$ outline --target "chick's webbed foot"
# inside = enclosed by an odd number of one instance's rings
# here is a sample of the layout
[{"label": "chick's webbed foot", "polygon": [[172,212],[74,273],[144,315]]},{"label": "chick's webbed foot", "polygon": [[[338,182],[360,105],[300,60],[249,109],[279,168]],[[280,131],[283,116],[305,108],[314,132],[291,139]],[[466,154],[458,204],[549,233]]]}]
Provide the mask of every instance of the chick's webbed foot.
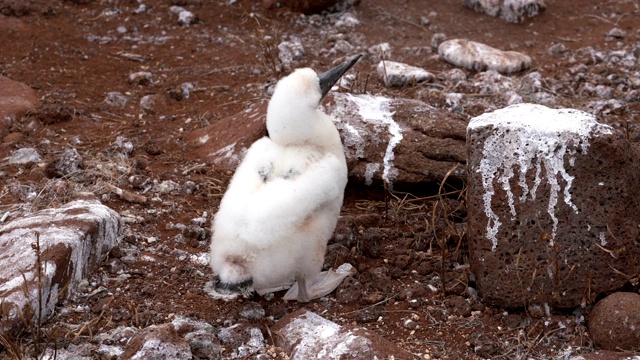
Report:
[{"label": "chick's webbed foot", "polygon": [[295,300],[299,302],[306,302],[327,295],[337,288],[346,276],[352,275],[355,271],[352,265],[345,263],[335,270],[331,269],[329,271],[321,272],[313,279],[308,279],[303,276],[296,276],[296,282],[291,287],[288,292],[284,295],[283,299],[288,300]]}]

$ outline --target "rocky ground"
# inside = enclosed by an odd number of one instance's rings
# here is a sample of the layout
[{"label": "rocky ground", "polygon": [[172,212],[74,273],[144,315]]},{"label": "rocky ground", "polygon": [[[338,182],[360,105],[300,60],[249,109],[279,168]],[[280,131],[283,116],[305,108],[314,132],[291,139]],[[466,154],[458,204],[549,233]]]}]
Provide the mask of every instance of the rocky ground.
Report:
[{"label": "rocky ground", "polygon": [[[33,110],[0,124],[0,158],[4,159],[18,149],[35,148],[41,158],[22,164],[0,164],[0,215],[2,222],[79,198],[94,197],[119,213],[126,224],[122,241],[96,271],[87,275],[74,296],[63,301],[38,335],[30,328],[11,342],[15,351],[5,350],[0,356],[40,356],[47,346],[98,358],[111,358],[110,348],[123,345],[140,329],[190,319],[215,334],[215,350],[223,357],[284,357],[270,329],[278,319],[303,307],[341,325],[359,325],[421,358],[566,359],[596,351],[586,327],[590,308],[536,313],[493,307],[483,303],[474,291],[468,267],[465,227],[464,187],[433,184],[389,191],[379,184],[350,183],[341,219],[325,259],[327,267],[349,262],[359,271],[328,297],[305,304],[283,301],[280,293],[270,300],[257,297],[227,303],[210,298],[202,289],[211,276],[206,257],[210,235],[209,223],[232,172],[204,160],[187,143],[188,134],[236,114],[251,104],[268,98],[274,82],[295,67],[310,66],[323,71],[352,53],[368,53],[355,68],[350,91],[416,99],[465,119],[520,101],[540,103],[552,107],[570,107],[593,113],[635,142],[640,128],[640,4],[634,0],[586,1],[548,0],[546,12],[517,25],[467,9],[458,1],[435,2],[366,0],[320,15],[303,15],[284,8],[265,9],[260,1],[41,1],[0,0],[0,75],[25,84],[36,91],[38,104]],[[458,69],[439,58],[435,46],[446,38],[468,38],[502,49],[524,52],[533,59],[529,70],[512,75]],[[387,88],[375,70],[380,59],[399,61],[425,69],[435,75],[431,82]],[[119,197],[114,186],[127,192]]]}]

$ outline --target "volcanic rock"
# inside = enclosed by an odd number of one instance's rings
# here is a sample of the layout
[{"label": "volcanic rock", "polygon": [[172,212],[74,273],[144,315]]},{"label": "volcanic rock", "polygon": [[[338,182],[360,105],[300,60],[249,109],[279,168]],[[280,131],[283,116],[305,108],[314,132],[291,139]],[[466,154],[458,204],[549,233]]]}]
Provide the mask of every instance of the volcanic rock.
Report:
[{"label": "volcanic rock", "polygon": [[135,359],[174,359],[178,360],[183,359],[188,360],[192,359],[192,354],[188,341],[179,336],[172,323],[149,326],[136,335],[129,341],[125,350],[120,359],[126,360]]},{"label": "volcanic rock", "polygon": [[530,18],[535,16],[546,9],[544,0],[464,0],[464,5],[478,12],[484,13],[494,17],[498,16],[508,22],[517,23],[524,21],[526,18]]},{"label": "volcanic rock", "polygon": [[284,348],[292,360],[301,359],[336,359],[347,358],[370,359],[387,359],[391,358],[400,359],[414,359],[412,354],[374,333],[366,329],[350,326],[341,326],[316,314],[304,309],[300,309],[282,318],[271,328],[272,332],[279,335],[275,338],[277,346]]},{"label": "volcanic rock", "polygon": [[589,321],[589,329],[591,336],[596,344],[600,347],[607,350],[625,350],[636,351],[640,349],[640,295],[635,293],[623,292],[617,292],[608,296],[596,304],[591,313]]},{"label": "volcanic rock", "polygon": [[391,188],[408,188],[433,184],[441,182],[450,170],[456,168],[448,179],[460,182],[465,175],[463,165],[466,160],[464,147],[466,122],[463,118],[444,110],[435,108],[421,101],[410,99],[390,99],[382,96],[358,95],[336,93],[329,105],[331,115],[336,121],[336,125],[341,134],[347,158],[350,182],[368,185],[380,185],[384,182]]},{"label": "volcanic rock", "polygon": [[614,132],[611,127],[598,123],[592,115],[572,109],[554,110],[541,105],[518,104],[473,118],[468,127],[468,232],[470,251],[470,263],[477,280],[478,289],[486,302],[503,307],[527,307],[532,304],[566,308],[592,302],[598,294],[618,289],[629,280],[624,274],[637,274],[640,270],[640,245],[637,241],[640,235],[635,214],[640,214],[640,190],[636,185],[640,179],[639,151],[621,135]]},{"label": "volcanic rock", "polygon": [[78,200],[57,208],[43,210],[26,217],[14,220],[0,227],[0,297],[2,304],[0,315],[0,336],[6,332],[19,330],[23,325],[22,316],[35,323],[38,319],[43,321],[53,311],[56,304],[74,291],[77,282],[84,276],[98,266],[104,257],[118,241],[121,228],[120,217],[116,212],[98,202]]},{"label": "volcanic rock", "polygon": [[422,82],[429,82],[433,80],[435,76],[431,73],[421,68],[398,62],[383,60],[378,63],[377,68],[377,74],[387,87],[400,87],[414,84]]},{"label": "volcanic rock", "polygon": [[[452,168],[457,167],[450,175],[449,180],[461,182],[465,175],[463,164],[466,160],[465,145],[466,120],[459,116],[417,100],[407,99],[391,99],[380,96],[358,95],[335,93],[327,104],[327,111],[333,118],[342,138],[345,149],[349,171],[349,182],[368,185],[381,185],[385,181],[389,187],[406,188],[421,186],[425,183],[435,184],[441,182]],[[265,117],[267,103],[258,103],[237,114],[195,131],[187,135],[187,143],[192,149],[194,157],[233,171],[240,162],[247,148],[255,141],[266,134]]]},{"label": "volcanic rock", "polygon": [[523,53],[512,51],[502,51],[482,43],[466,40],[468,39],[453,39],[442,42],[438,47],[438,53],[444,60],[454,65],[477,71],[495,70],[501,73],[513,73],[522,71],[530,67],[531,63],[531,58]]}]

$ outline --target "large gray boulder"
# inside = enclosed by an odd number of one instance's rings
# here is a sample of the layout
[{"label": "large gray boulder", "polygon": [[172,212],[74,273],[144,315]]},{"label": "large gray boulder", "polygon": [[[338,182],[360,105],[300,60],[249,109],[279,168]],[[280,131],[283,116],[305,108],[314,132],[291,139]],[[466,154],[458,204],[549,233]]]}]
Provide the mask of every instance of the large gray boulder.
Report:
[{"label": "large gray boulder", "polygon": [[[18,330],[25,326],[30,326],[46,319],[57,303],[69,295],[75,288],[77,282],[98,266],[111,249],[118,241],[122,226],[119,214],[98,202],[78,200],[57,208],[43,210],[26,217],[14,220],[0,227],[0,298],[2,302],[0,310],[0,335]],[[24,324],[23,317],[29,324]]]},{"label": "large gray boulder", "polygon": [[640,230],[637,217],[640,212],[640,163],[638,150],[610,127],[597,122],[592,115],[577,110],[565,109],[554,110],[540,105],[518,104],[473,118],[468,127],[468,230],[471,266],[481,295],[490,304],[506,307],[538,305],[565,308],[592,302],[598,294],[618,289],[629,280],[629,276],[640,273]]}]

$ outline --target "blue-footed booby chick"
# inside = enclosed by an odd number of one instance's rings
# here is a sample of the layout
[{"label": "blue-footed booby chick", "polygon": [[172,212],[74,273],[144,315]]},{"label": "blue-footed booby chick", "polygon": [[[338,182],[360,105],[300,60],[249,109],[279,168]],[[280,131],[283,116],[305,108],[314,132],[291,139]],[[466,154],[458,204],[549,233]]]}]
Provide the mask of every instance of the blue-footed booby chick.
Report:
[{"label": "blue-footed booby chick", "polygon": [[208,291],[214,296],[227,299],[234,298],[240,293],[247,295],[254,290],[260,295],[289,288],[297,280],[297,293],[287,296],[303,302],[326,295],[340,285],[326,273],[321,273],[327,243],[334,231],[342,204],[347,180],[347,167],[343,148],[339,134],[330,117],[318,108],[321,101],[341,76],[357,62],[361,55],[357,55],[320,75],[309,68],[298,69],[278,82],[268,106],[266,124],[269,135],[252,144],[235,173],[221,202],[219,210],[213,221],[210,260],[215,277]]}]

